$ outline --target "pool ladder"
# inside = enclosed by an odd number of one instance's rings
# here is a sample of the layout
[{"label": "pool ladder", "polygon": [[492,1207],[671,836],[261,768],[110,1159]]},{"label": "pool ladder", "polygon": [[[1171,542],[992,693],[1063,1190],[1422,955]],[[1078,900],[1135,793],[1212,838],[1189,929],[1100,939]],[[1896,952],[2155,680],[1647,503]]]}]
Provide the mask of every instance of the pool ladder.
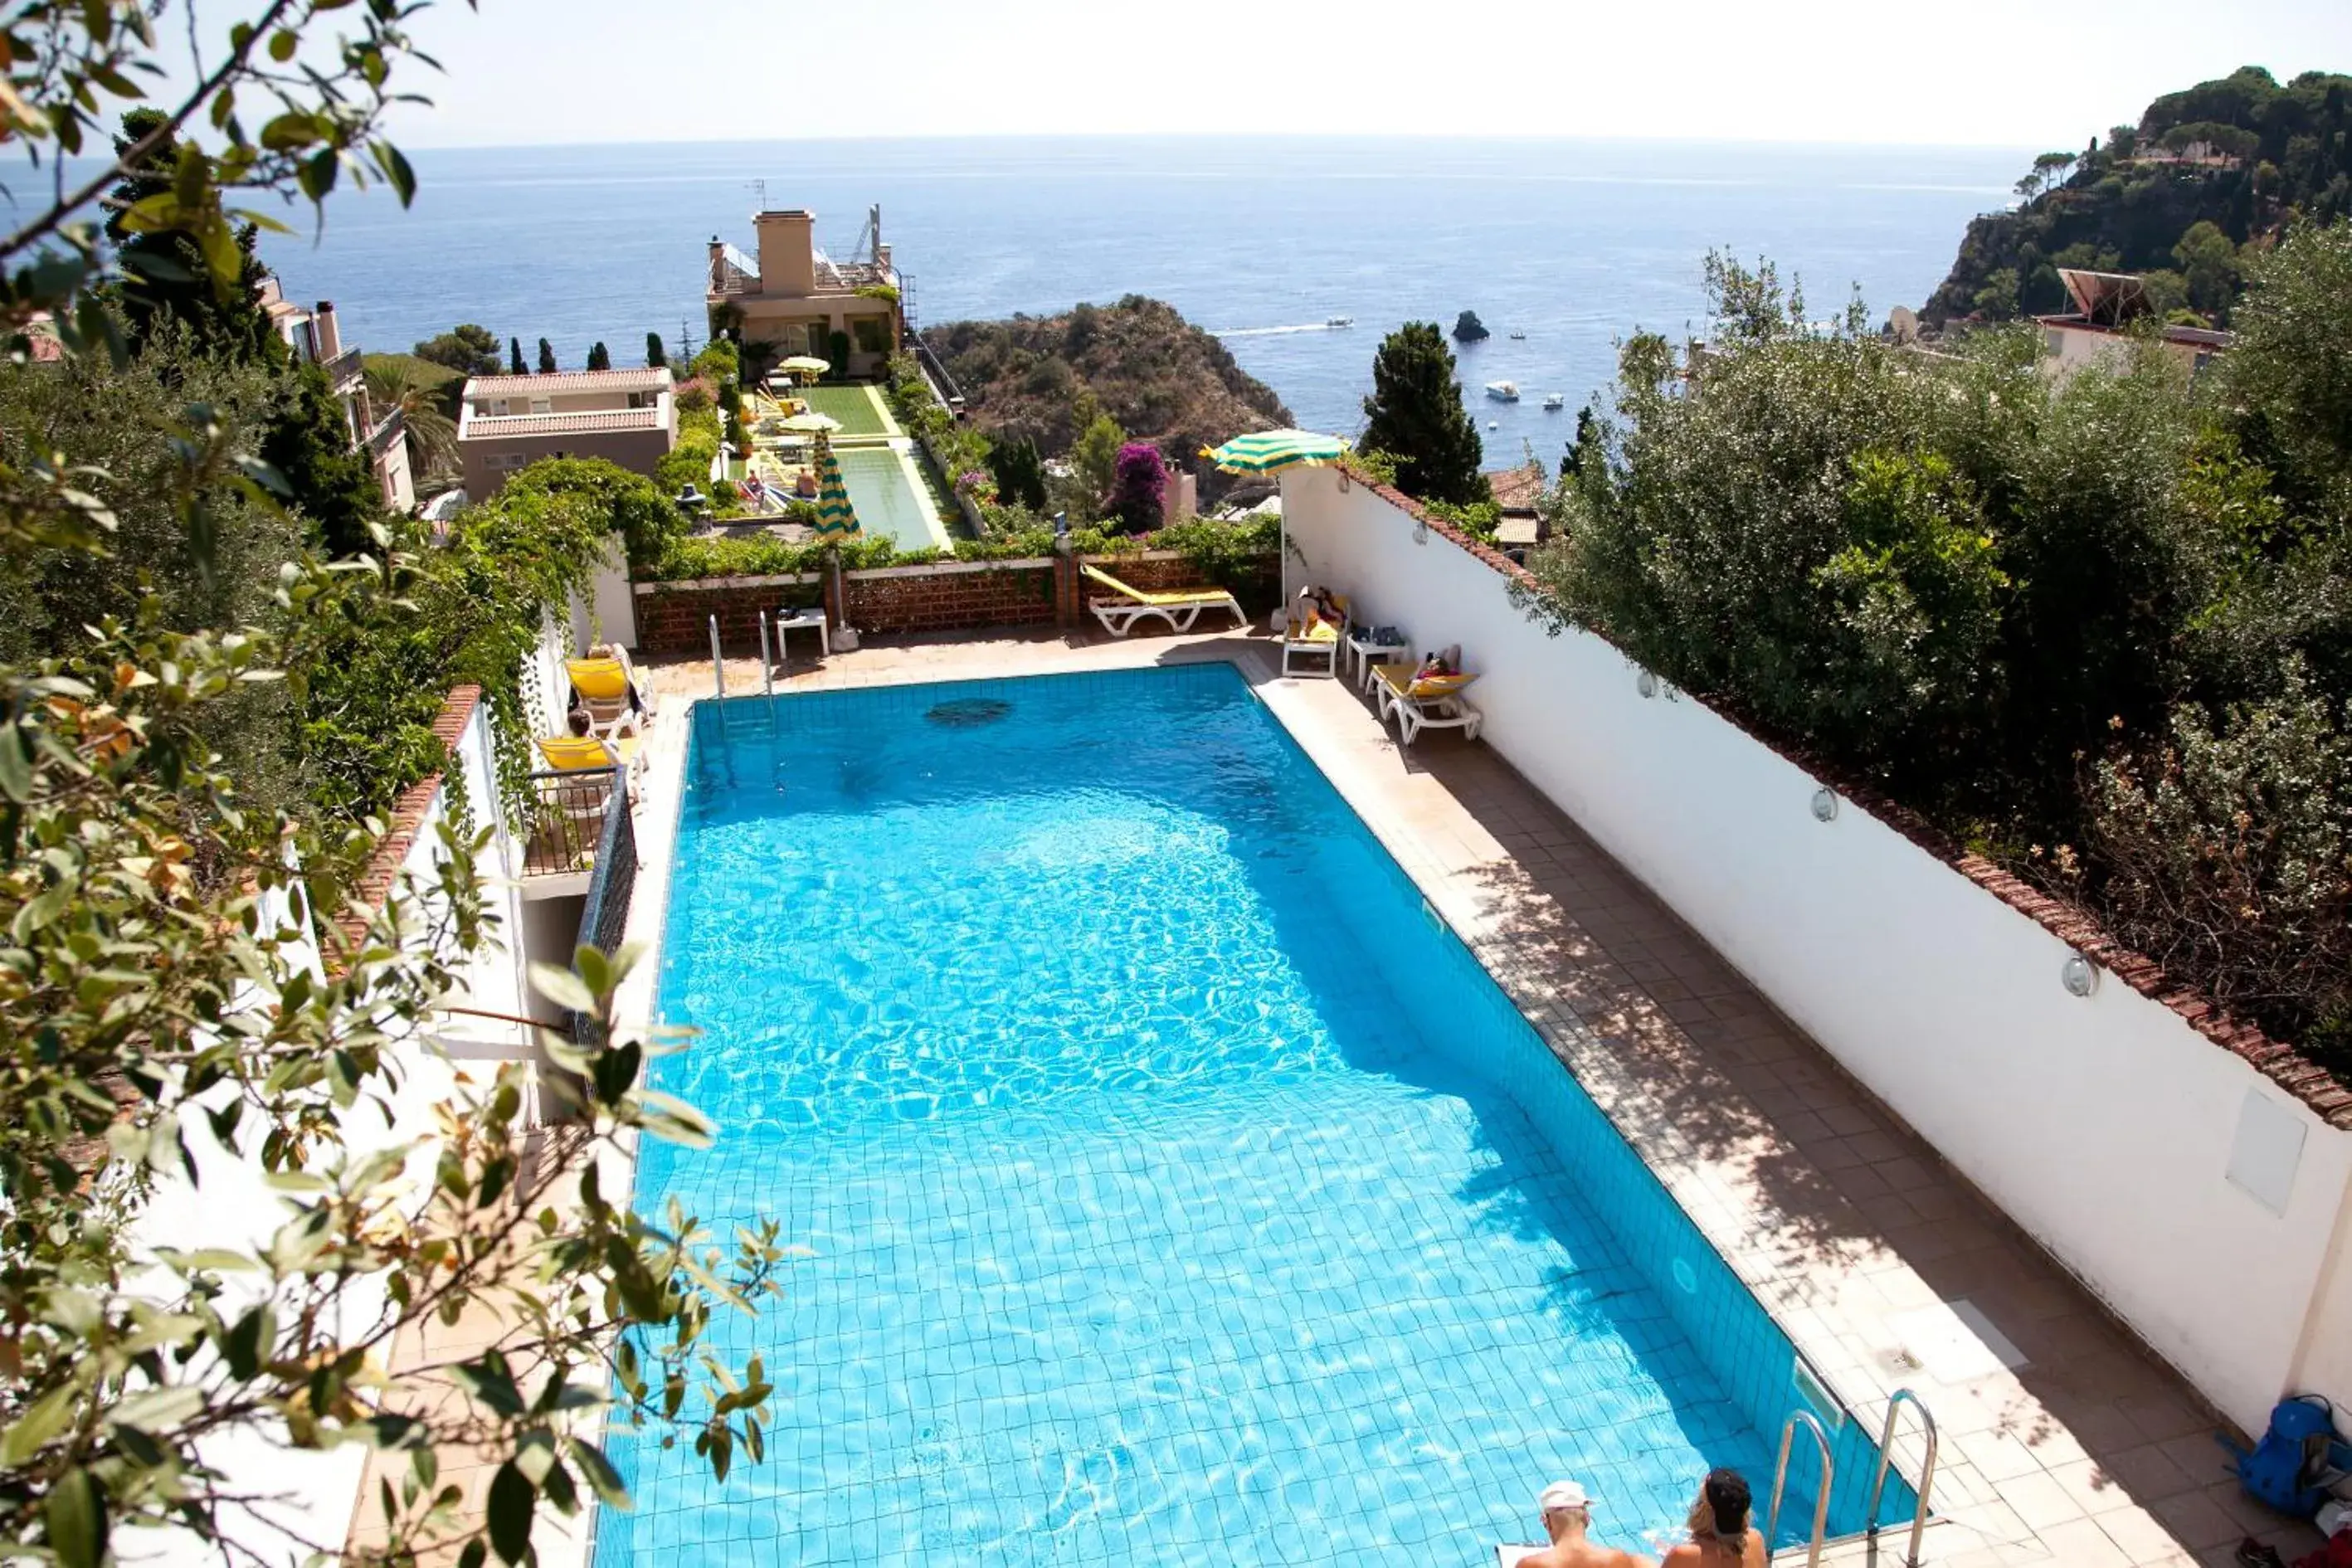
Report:
[{"label": "pool ladder", "polygon": [[[1907,1402],[1916,1410],[1925,1434],[1924,1458],[1904,1568],[1922,1568],[1921,1544],[1937,1457],[1937,1431],[1932,1414],[1915,1392],[1907,1387],[1896,1390],[1890,1398],[1878,1445],[1878,1456],[1866,1507],[1866,1537],[1875,1542],[1880,1528],[1876,1515],[1892,1462],[1892,1447],[1901,1407]],[[1817,1568],[1824,1546],[1834,1467],[1832,1446],[1821,1421],[1809,1410],[1792,1412],[1782,1431],[1767,1517],[1766,1536],[1768,1542],[1776,1537],[1778,1512],[1783,1494],[1794,1438],[1801,1426],[1812,1437],[1820,1458],[1821,1481],[1806,1558],[1807,1568]]]}]

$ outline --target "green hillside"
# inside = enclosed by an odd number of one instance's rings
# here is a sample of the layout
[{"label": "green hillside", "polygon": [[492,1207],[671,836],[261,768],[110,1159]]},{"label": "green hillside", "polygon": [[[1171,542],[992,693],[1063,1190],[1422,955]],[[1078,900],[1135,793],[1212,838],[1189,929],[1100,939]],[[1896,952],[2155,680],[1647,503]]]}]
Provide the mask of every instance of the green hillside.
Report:
[{"label": "green hillside", "polygon": [[2265,69],[2247,66],[2231,76],[2157,98],[2134,125],[2118,126],[2078,153],[2044,153],[2019,183],[2021,206],[1972,220],[1949,275],[1924,307],[1923,320],[1937,327],[1954,318],[2000,320],[2066,309],[2058,268],[2146,273],[2160,313],[2189,312],[2223,326],[2242,288],[2243,247],[2263,246],[2297,216],[2323,222],[2352,213],[2352,76],[2307,71],[2284,87]]}]

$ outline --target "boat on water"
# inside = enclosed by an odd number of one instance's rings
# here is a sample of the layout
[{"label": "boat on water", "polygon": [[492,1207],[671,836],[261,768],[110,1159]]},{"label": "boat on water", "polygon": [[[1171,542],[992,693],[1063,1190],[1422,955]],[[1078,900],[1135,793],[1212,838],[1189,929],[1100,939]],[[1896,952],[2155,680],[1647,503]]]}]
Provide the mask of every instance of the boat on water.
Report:
[{"label": "boat on water", "polygon": [[1547,395],[1543,400],[1542,406],[1545,412],[1557,412],[1564,408],[1564,395],[1555,393],[1550,395]]},{"label": "boat on water", "polygon": [[1352,326],[1352,316],[1336,315],[1327,319],[1326,326],[1331,329],[1343,329]]},{"label": "boat on water", "polygon": [[1514,330],[1507,334],[1509,339],[1515,341],[1523,341],[1528,337],[1525,330]]},{"label": "boat on water", "polygon": [[1520,400],[1520,391],[1514,382],[1505,380],[1486,384],[1484,390],[1487,397],[1499,401],[1515,403]]}]

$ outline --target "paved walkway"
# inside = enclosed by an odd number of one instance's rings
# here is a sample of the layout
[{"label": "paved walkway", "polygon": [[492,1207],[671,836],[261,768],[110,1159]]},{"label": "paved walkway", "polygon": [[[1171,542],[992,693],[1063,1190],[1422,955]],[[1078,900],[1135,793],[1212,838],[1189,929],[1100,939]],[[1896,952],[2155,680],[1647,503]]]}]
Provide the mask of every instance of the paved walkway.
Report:
[{"label": "paved walkway", "polygon": [[[794,667],[778,690],[1039,673],[1205,658],[1231,658],[1478,955],[1845,1402],[1874,1430],[1895,1386],[1921,1388],[1944,1431],[1927,1560],[1954,1568],[2051,1563],[2071,1568],[2221,1568],[2247,1533],[2273,1542],[2289,1561],[2318,1545],[2315,1531],[2246,1501],[2223,1470],[2213,1414],[2088,1295],[1538,792],[1484,745],[1434,734],[1404,753],[1350,687],[1329,679],[1280,679],[1267,642],[1233,634],[1127,639],[1043,634],[991,640],[908,639]],[[667,700],[662,729],[713,687],[708,659],[654,668],[648,680]],[[755,661],[729,660],[730,692],[760,690]],[[1897,1446],[1916,1480],[1917,1444]]]}]

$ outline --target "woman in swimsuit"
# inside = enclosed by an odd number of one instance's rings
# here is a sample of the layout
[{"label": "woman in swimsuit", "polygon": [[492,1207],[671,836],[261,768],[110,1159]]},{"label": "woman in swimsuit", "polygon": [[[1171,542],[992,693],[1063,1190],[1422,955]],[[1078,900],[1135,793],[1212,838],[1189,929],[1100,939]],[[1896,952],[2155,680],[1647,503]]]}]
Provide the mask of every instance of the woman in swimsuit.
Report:
[{"label": "woman in swimsuit", "polygon": [[1745,1479],[1737,1470],[1719,1468],[1708,1473],[1686,1521],[1691,1541],[1666,1552],[1660,1568],[1766,1568],[1768,1555],[1763,1532],[1750,1527],[1751,1494]]}]

